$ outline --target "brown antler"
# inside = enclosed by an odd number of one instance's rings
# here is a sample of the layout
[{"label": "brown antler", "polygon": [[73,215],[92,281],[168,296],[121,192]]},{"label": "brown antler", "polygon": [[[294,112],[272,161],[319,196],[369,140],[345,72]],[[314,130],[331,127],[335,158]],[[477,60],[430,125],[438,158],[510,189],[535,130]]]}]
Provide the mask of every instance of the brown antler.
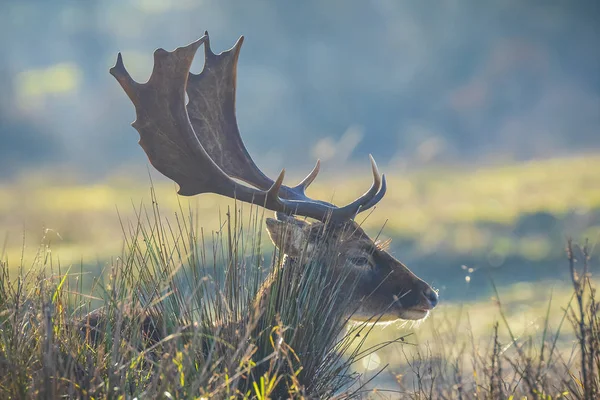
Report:
[{"label": "brown antler", "polygon": [[[132,125],[140,134],[140,142],[154,168],[179,184],[179,194],[187,196],[210,192],[260,205],[272,210],[323,220],[329,216],[332,220],[339,221],[351,219],[359,212],[374,206],[384,196],[386,189],[385,176],[380,176],[372,156],[373,184],[367,192],[353,202],[343,207],[337,207],[325,202],[308,198],[304,191],[316,177],[319,170],[319,162],[308,176],[294,188],[282,185],[285,169],[274,182],[261,172],[249,155],[239,134],[235,113],[236,68],[243,37],[229,50],[217,55],[211,51],[207,32],[199,40],[170,52],[160,49],[154,52],[154,69],[147,83],[141,84],[134,81],[125,69],[120,52],[116,65],[109,71],[119,82],[135,106],[137,118]],[[205,63],[203,71],[198,76],[189,72],[194,55],[201,44],[205,44]],[[239,184],[233,178],[237,178],[253,186],[253,188]],[[186,107],[185,102],[186,90],[190,101]]]}]

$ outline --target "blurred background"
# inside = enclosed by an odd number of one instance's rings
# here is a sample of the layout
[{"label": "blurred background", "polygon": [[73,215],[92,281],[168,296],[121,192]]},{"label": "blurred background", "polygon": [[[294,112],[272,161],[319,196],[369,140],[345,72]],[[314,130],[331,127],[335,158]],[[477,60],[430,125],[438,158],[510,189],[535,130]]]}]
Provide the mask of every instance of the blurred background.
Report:
[{"label": "blurred background", "polygon": [[[152,53],[157,46],[170,50],[193,41],[209,30],[215,53],[230,48],[241,34],[245,36],[238,67],[237,117],[243,139],[258,165],[272,176],[285,166],[292,182],[308,172],[318,157],[323,161],[322,175],[309,194],[341,203],[360,195],[370,184],[367,154],[372,153],[390,179],[388,194],[364,224],[370,232],[392,238],[392,252],[440,290],[442,304],[489,301],[491,278],[522,305],[533,307],[548,291],[568,278],[563,248],[567,236],[596,244],[600,238],[600,5],[598,1],[395,1],[391,0],[274,2],[265,1],[129,0],[80,1],[4,0],[0,6],[0,234],[4,239],[3,257],[19,260],[23,244],[34,249],[41,243],[53,242],[62,264],[80,263],[98,269],[120,251],[122,236],[117,209],[124,218],[149,195],[148,163],[130,123],[135,119],[134,107],[108,71],[121,51],[126,66],[136,81],[145,82],[152,69]],[[208,195],[190,199],[207,228],[218,227],[218,210],[230,202]],[[174,185],[152,169],[151,175],[165,210],[179,208]],[[198,57],[192,71],[200,72],[203,58]]]},{"label": "blurred background", "polygon": [[122,166],[144,162],[128,124],[134,115],[132,107],[107,71],[120,50],[135,79],[145,82],[152,68],[152,51],[159,46],[169,50],[200,37],[206,28],[211,34],[215,50],[230,48],[241,34],[246,36],[239,67],[238,116],[248,147],[265,168],[308,166],[317,158],[338,163],[364,159],[370,151],[381,162],[395,166],[436,161],[480,163],[517,161],[588,152],[600,145],[599,89],[600,85],[599,7],[595,1],[506,1],[490,3],[447,1],[398,2],[377,0],[357,3],[308,1],[296,5],[259,1],[246,4],[230,1],[152,0],[102,1],[3,1],[1,7],[1,129],[0,172],[7,179],[25,170],[61,164],[98,178]]}]

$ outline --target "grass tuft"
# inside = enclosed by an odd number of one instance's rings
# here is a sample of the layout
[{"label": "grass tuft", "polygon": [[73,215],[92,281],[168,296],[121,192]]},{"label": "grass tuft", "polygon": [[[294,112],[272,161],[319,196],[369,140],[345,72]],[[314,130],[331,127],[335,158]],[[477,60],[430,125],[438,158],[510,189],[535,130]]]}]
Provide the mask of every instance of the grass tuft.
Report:
[{"label": "grass tuft", "polygon": [[158,201],[152,193],[152,207],[136,206],[134,222],[121,220],[124,239],[122,255],[112,260],[91,282],[81,267],[77,274],[71,266],[64,274],[47,244],[40,247],[32,265],[25,266],[23,260],[12,276],[7,262],[2,262],[0,276],[0,398],[165,398],[315,398],[328,397],[355,398],[363,388],[351,366],[374,350],[362,348],[359,338],[370,328],[364,323],[348,331],[340,307],[351,307],[341,285],[347,277],[332,275],[327,265],[309,261],[303,269],[284,267],[283,255],[276,251],[265,260],[262,240],[263,216],[254,207],[229,209],[222,215],[221,228],[206,237],[194,212],[181,208],[172,221],[162,217]]}]

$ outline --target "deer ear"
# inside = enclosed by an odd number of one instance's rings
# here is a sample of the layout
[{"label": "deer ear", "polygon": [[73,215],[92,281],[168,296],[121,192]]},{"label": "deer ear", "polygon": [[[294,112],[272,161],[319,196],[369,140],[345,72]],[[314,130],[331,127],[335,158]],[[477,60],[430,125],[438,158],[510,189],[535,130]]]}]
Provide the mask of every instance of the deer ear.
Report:
[{"label": "deer ear", "polygon": [[308,223],[298,220],[294,217],[282,216],[278,214],[276,219],[270,218],[266,218],[266,225],[268,233],[274,245],[285,254],[292,257],[300,256],[306,245],[309,237]]}]

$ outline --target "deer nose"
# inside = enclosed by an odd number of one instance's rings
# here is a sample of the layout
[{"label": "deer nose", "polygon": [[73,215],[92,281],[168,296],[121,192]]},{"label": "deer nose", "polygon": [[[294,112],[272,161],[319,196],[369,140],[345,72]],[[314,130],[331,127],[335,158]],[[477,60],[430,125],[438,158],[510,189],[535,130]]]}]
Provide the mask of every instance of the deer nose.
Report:
[{"label": "deer nose", "polygon": [[429,302],[432,308],[436,306],[438,302],[438,296],[437,292],[432,289],[431,287],[427,287],[424,291],[423,293],[426,298]]}]

